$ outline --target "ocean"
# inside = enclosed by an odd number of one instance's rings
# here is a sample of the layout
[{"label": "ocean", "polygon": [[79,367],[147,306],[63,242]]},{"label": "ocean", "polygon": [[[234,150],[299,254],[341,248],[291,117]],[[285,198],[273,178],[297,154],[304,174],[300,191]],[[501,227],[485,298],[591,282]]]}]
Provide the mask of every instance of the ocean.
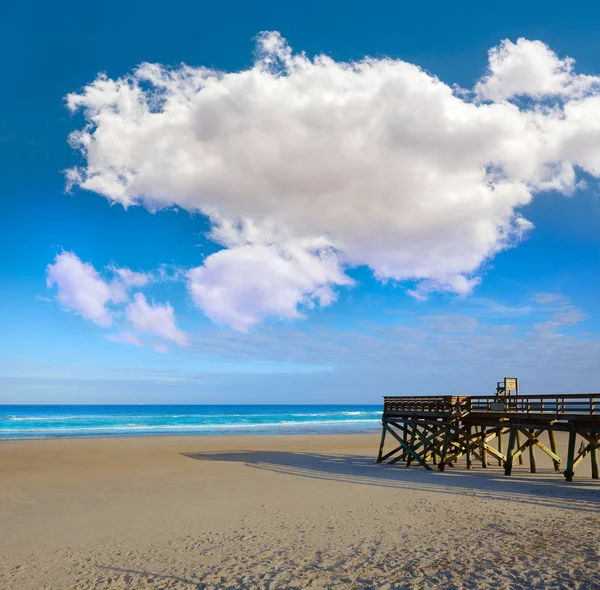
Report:
[{"label": "ocean", "polygon": [[21,439],[167,435],[285,434],[338,433],[353,433],[372,432],[380,428],[382,407],[378,405],[37,405],[0,405],[0,439]]}]

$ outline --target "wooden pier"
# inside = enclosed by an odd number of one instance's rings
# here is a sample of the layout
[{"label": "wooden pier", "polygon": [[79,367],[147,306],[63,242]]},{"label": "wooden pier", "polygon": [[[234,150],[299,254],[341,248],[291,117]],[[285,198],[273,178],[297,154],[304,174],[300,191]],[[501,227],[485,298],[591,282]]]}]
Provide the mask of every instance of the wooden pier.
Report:
[{"label": "wooden pier", "polygon": [[[523,465],[523,454],[528,453],[531,473],[536,473],[536,450],[540,450],[551,457],[556,472],[562,471],[567,481],[572,481],[577,465],[589,455],[593,479],[599,479],[598,454],[600,447],[600,393],[580,394],[519,395],[518,382],[515,378],[507,378],[498,384],[496,394],[487,396],[384,397],[381,441],[377,462],[415,464],[431,470],[433,465],[443,472],[447,466],[453,466],[464,457],[467,469],[473,469],[473,462],[487,468],[489,460],[503,467],[506,475],[511,475],[515,460]],[[559,456],[556,441],[556,432],[568,432],[568,446],[566,462]],[[385,453],[385,443],[388,435],[395,447]]]}]

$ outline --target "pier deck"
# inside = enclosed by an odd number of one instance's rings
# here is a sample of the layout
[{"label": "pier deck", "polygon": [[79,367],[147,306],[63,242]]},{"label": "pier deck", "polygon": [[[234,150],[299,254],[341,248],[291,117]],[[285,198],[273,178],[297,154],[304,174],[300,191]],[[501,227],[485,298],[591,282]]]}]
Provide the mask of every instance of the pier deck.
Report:
[{"label": "pier deck", "polygon": [[[467,468],[472,469],[474,460],[485,468],[491,460],[504,467],[505,475],[510,475],[515,461],[523,464],[523,453],[528,453],[531,473],[536,473],[536,448],[549,455],[557,472],[564,466],[563,472],[567,481],[572,481],[575,467],[589,455],[593,479],[599,479],[598,454],[600,447],[600,393],[587,394],[513,395],[499,385],[497,394],[488,396],[453,396],[385,397],[382,419],[382,436],[377,462],[416,464],[430,470],[435,466],[441,471],[465,457]],[[566,463],[558,454],[555,433],[560,431],[569,433]],[[395,444],[394,448],[384,453],[386,436],[390,436]],[[547,444],[542,442],[542,436],[548,440]]]}]

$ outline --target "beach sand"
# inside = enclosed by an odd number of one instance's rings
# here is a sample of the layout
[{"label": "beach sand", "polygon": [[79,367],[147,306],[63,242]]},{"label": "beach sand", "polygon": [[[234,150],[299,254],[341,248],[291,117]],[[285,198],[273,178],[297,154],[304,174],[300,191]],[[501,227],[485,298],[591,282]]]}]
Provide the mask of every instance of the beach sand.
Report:
[{"label": "beach sand", "polygon": [[170,437],[72,440],[6,441],[0,443],[0,589],[195,588],[600,588],[600,482],[590,479],[588,460],[578,468],[574,483],[567,484],[538,451],[539,473],[534,475],[518,465],[509,479],[498,466],[467,471],[464,465],[443,473],[374,464],[380,435],[199,437]]}]

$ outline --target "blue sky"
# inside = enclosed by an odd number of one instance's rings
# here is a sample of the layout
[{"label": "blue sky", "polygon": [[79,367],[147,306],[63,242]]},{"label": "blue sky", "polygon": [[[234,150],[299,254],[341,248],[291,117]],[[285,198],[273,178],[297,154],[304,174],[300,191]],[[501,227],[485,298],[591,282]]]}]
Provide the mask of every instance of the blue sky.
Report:
[{"label": "blue sky", "polygon": [[[0,403],[377,403],[383,394],[487,394],[504,375],[519,375],[524,392],[596,391],[600,381],[597,301],[600,256],[598,181],[600,158],[595,151],[600,45],[597,39],[598,8],[590,3],[567,11],[559,3],[423,4],[343,2],[192,4],[175,1],[165,5],[105,2],[101,8],[72,3],[7,2],[0,9],[0,39],[4,88],[0,109],[1,281]],[[142,118],[110,100],[111,88],[93,83],[102,72],[124,97],[133,87],[143,99],[160,98]],[[222,71],[200,90],[183,64]],[[94,148],[83,152],[77,138],[67,141],[72,132],[88,133]],[[533,112],[552,107],[561,111],[535,124]],[[132,75],[141,63],[163,64],[137,78]],[[339,66],[372,57],[360,72]],[[183,119],[173,118],[168,101],[182,106]],[[502,46],[496,71],[487,52]],[[77,170],[73,188],[67,192],[67,170]],[[454,124],[444,136],[437,121]],[[169,71],[179,85],[166,86]],[[331,59],[315,66],[319,54]]]}]

